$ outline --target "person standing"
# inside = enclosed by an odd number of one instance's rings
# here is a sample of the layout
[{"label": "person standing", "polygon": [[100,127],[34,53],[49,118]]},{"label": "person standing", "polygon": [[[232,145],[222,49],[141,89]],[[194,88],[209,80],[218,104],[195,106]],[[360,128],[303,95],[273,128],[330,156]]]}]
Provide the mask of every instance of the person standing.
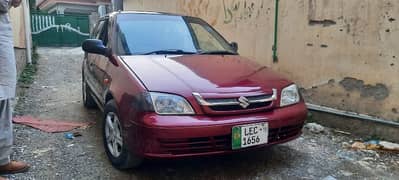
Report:
[{"label": "person standing", "polygon": [[16,85],[16,66],[13,41],[13,34],[9,17],[8,12],[11,7],[17,7],[21,5],[22,0],[0,0],[0,175],[0,180],[5,180],[1,175],[20,173],[25,172],[29,170],[29,166],[27,163],[19,161],[11,161],[10,157],[12,149],[13,140],[12,117],[12,113],[11,100],[15,97]]}]

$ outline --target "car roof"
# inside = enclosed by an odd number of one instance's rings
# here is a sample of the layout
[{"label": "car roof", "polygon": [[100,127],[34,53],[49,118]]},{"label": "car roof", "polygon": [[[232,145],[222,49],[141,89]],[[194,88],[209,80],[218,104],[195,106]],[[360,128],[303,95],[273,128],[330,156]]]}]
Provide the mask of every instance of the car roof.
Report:
[{"label": "car roof", "polygon": [[160,12],[150,11],[115,11],[117,12],[113,12],[108,15],[109,16],[117,16],[119,14],[140,14],[157,15],[162,15],[171,16],[175,16],[188,17],[183,15],[171,13]]}]

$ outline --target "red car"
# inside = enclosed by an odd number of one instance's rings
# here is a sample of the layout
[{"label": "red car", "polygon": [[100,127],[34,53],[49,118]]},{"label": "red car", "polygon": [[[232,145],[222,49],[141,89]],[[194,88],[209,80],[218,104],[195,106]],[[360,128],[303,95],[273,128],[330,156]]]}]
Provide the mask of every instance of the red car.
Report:
[{"label": "red car", "polygon": [[85,41],[82,46],[86,53],[83,65],[83,93],[84,105],[91,108],[97,107],[104,111],[104,127],[103,131],[105,150],[111,162],[116,168],[125,169],[139,166],[143,159],[162,158],[174,158],[211,155],[231,153],[278,144],[293,140],[300,135],[307,113],[307,108],[295,84],[277,74],[270,69],[238,55],[237,50],[237,43],[229,43],[207,23],[199,18],[152,12],[117,12],[100,19],[92,33],[91,39]]}]

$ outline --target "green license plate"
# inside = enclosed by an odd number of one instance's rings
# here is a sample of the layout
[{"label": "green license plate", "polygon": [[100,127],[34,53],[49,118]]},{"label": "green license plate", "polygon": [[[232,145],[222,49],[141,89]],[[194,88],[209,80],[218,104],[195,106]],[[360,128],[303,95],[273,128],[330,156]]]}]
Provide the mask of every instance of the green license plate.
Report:
[{"label": "green license plate", "polygon": [[258,145],[267,144],[268,142],[268,137],[269,129],[268,124],[269,123],[265,122],[264,123],[250,124],[246,125],[234,126],[232,129],[232,149],[234,150]]}]

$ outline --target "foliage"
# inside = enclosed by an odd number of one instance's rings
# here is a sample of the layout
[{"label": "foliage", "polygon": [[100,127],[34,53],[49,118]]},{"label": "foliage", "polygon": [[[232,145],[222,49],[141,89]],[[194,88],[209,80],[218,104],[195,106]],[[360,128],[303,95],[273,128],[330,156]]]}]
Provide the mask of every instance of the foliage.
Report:
[{"label": "foliage", "polygon": [[36,75],[37,71],[37,65],[39,57],[39,55],[37,52],[37,45],[34,44],[32,48],[32,64],[27,64],[25,68],[21,74],[19,78],[19,83],[26,85],[32,84],[34,81],[34,76]]},{"label": "foliage", "polygon": [[37,62],[39,58],[39,54],[37,52],[37,47],[38,47],[36,43],[33,43],[32,52],[32,64],[37,64]]},{"label": "foliage", "polygon": [[35,75],[37,71],[37,67],[36,64],[27,64],[25,68],[21,74],[19,78],[19,83],[21,83],[25,85],[28,85],[33,83],[34,81],[34,75]]}]

